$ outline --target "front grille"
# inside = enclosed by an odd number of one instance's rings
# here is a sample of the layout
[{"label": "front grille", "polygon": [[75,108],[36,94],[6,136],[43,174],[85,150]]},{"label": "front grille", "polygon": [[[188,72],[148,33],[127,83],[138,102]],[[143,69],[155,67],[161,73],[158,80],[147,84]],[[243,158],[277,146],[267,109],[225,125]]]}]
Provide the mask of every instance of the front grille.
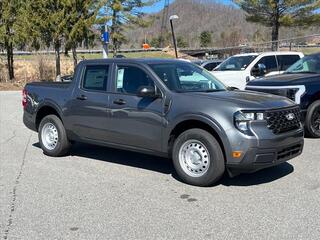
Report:
[{"label": "front grille", "polygon": [[266,113],[266,117],[268,128],[275,134],[279,134],[283,133],[297,129],[299,129],[301,124],[300,121],[301,116],[300,109],[298,106],[297,107],[291,108],[280,109],[268,111]]},{"label": "front grille", "polygon": [[277,160],[284,160],[282,159],[290,158],[298,154],[302,149],[302,145],[300,144],[299,144],[289,147],[286,148],[279,151],[278,150],[277,156]]}]

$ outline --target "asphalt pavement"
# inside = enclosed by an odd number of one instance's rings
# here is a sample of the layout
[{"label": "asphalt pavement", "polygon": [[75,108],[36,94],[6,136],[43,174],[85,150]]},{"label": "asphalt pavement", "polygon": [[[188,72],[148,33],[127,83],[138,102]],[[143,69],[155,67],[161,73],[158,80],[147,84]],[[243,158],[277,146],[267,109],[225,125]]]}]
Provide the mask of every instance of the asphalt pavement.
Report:
[{"label": "asphalt pavement", "polygon": [[174,172],[173,166],[170,160],[136,153],[83,144],[75,144],[69,156],[58,158],[45,156],[39,146],[37,134],[27,129],[22,122],[21,92],[0,92],[0,239],[178,239],[320,239],[320,139],[306,139],[304,151],[302,155],[284,164],[252,174],[242,175],[231,179],[226,176],[214,187],[202,188],[187,185],[179,181]]}]

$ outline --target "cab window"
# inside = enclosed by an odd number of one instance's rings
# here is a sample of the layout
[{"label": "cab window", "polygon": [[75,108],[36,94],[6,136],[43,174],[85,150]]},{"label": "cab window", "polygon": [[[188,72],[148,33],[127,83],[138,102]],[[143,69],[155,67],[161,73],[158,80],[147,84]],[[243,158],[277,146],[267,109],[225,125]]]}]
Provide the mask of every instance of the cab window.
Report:
[{"label": "cab window", "polygon": [[269,73],[274,71],[278,71],[278,67],[277,62],[275,56],[264,56],[266,57],[262,57],[256,64],[255,67],[258,67],[258,64],[264,64],[266,67],[266,73]]},{"label": "cab window", "polygon": [[292,65],[300,59],[300,56],[298,55],[278,55],[277,58],[279,66],[280,71],[284,71],[286,70]]},{"label": "cab window", "polygon": [[109,66],[107,65],[99,65],[101,66],[94,65],[96,66],[88,66],[86,67],[82,85],[82,88],[87,90],[106,91],[107,89],[108,76],[109,70]]},{"label": "cab window", "polygon": [[122,93],[129,94],[137,95],[138,93],[139,88],[143,86],[155,86],[153,81],[146,72],[141,69],[137,67],[133,66],[118,65],[117,69],[116,86],[116,92]]}]

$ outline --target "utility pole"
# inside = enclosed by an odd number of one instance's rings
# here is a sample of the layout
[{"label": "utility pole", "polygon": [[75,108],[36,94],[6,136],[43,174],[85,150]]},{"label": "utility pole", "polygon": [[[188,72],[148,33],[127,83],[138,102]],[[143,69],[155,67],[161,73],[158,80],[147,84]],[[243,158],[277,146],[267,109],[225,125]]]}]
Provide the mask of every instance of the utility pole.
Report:
[{"label": "utility pole", "polygon": [[171,28],[173,41],[175,53],[176,58],[178,58],[177,45],[175,36],[174,31],[173,24],[173,20],[179,19],[180,18],[176,15],[173,15],[169,17]]},{"label": "utility pole", "polygon": [[103,38],[103,57],[104,59],[108,58],[108,52],[109,36],[108,28],[107,24],[105,24],[102,38]]}]

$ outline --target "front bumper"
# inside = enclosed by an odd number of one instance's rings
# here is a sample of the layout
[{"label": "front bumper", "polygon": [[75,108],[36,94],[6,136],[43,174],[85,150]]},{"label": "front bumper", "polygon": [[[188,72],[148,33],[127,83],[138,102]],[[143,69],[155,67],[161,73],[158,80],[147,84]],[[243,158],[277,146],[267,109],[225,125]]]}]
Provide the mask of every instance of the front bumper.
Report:
[{"label": "front bumper", "polygon": [[274,135],[274,138],[265,140],[261,139],[257,141],[260,143],[255,146],[252,143],[245,153],[241,161],[231,161],[227,162],[226,166],[230,176],[235,176],[242,173],[250,173],[266,168],[274,166],[287,161],[301,154],[303,150],[304,142],[304,134],[303,129],[299,129],[282,135]]}]

